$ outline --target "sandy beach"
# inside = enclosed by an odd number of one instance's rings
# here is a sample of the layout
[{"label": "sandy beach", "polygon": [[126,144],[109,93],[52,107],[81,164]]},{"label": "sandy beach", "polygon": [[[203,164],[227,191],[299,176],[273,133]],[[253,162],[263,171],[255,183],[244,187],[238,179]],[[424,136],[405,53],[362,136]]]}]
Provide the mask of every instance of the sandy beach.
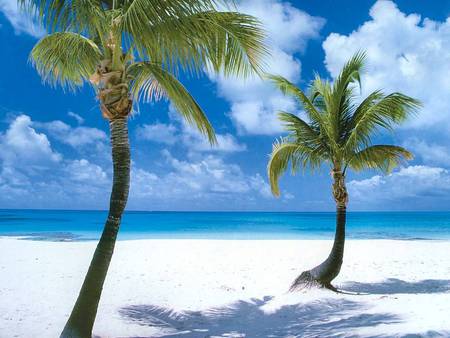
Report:
[{"label": "sandy beach", "polygon": [[[440,241],[348,240],[346,249],[344,265],[335,285],[349,292],[362,294],[338,294],[323,290],[312,290],[296,293],[286,293],[289,284],[299,272],[318,263],[326,256],[332,242],[317,240],[131,240],[118,242],[102,296],[93,333],[100,337],[328,337],[398,337],[414,334],[426,337],[450,336],[450,323],[447,318],[450,311],[450,241]],[[0,237],[0,337],[57,337],[64,325],[78,292],[95,246],[96,242],[49,242],[22,240]]]}]

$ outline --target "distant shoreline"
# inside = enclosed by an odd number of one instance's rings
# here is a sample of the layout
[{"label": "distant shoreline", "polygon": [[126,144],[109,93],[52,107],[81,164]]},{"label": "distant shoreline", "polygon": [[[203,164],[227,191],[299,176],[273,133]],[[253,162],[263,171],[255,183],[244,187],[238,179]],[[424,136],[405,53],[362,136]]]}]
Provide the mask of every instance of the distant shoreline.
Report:
[{"label": "distant shoreline", "polygon": [[[204,238],[196,237],[174,237],[166,236],[164,237],[148,237],[120,238],[116,239],[121,242],[128,241],[147,241],[145,240],[154,241],[162,240],[177,241],[227,241],[260,241],[328,241],[332,242],[333,238],[325,239],[327,238],[238,238],[202,237]],[[57,235],[59,234],[46,236],[42,234],[24,234],[20,235],[16,234],[0,234],[0,239],[14,239],[27,241],[50,242],[60,242],[64,243],[77,242],[93,242],[97,243],[99,238],[85,238],[71,234]],[[450,238],[419,238],[415,237],[407,238],[350,238],[345,239],[348,241],[424,241],[443,242],[450,241]]]}]

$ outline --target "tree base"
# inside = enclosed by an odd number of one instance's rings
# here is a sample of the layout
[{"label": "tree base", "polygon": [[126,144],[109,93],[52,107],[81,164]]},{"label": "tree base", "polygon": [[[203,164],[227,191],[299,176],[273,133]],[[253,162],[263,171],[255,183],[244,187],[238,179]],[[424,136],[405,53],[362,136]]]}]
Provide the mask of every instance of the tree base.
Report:
[{"label": "tree base", "polygon": [[299,291],[304,289],[315,288],[325,288],[335,292],[339,292],[338,289],[333,286],[330,281],[325,281],[318,278],[314,276],[310,270],[301,273],[295,280],[289,288],[289,292]]}]

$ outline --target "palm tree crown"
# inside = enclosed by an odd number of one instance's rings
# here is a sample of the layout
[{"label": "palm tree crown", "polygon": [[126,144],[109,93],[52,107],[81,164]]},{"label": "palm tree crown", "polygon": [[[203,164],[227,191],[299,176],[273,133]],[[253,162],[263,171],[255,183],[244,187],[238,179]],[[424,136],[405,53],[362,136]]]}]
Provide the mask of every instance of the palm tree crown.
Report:
[{"label": "palm tree crown", "polygon": [[36,44],[31,53],[31,60],[44,80],[54,85],[58,84],[72,90],[88,81],[97,89],[104,116],[110,118],[125,107],[131,109],[132,99],[150,100],[167,97],[188,122],[196,126],[211,142],[215,142],[214,132],[204,112],[176,78],[179,70],[197,74],[206,70],[244,76],[261,71],[262,58],[267,52],[263,42],[264,34],[258,21],[252,16],[230,11],[218,11],[216,1],[211,0],[19,0],[23,7],[35,13],[50,32]]},{"label": "palm tree crown", "polygon": [[358,86],[366,57],[364,52],[358,52],[346,63],[338,77],[331,83],[322,79],[316,75],[310,86],[307,94],[284,78],[272,75],[267,76],[282,92],[298,99],[303,107],[308,120],[305,120],[296,115],[280,111],[279,116],[289,134],[274,143],[268,167],[268,174],[273,194],[278,196],[280,192],[278,182],[280,175],[288,168],[290,163],[293,172],[303,169],[317,169],[324,163],[328,163],[334,172],[345,176],[347,168],[359,171],[365,169],[379,169],[385,172],[389,172],[403,160],[412,159],[412,154],[404,148],[393,145],[372,145],[371,138],[381,128],[392,130],[393,125],[402,122],[420,107],[419,101],[400,93],[393,93],[386,95],[380,90],[374,91],[357,105],[355,91]]}]

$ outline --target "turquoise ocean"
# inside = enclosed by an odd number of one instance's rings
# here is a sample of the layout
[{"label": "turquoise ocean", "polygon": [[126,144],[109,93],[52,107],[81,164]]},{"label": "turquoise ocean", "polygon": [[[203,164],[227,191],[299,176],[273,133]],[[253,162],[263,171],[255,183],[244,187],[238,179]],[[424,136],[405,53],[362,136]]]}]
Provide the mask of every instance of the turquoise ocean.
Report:
[{"label": "turquoise ocean", "polygon": [[[334,212],[289,212],[285,213],[269,212],[146,212],[128,211],[124,216],[118,240],[153,238],[176,239],[184,238],[201,239],[331,239],[334,233],[335,217]],[[99,238],[107,213],[103,211],[27,210],[0,210],[0,236],[18,236],[38,240],[91,240]],[[349,239],[357,239],[446,240],[450,239],[450,212],[349,212],[347,218],[347,235]]]}]

